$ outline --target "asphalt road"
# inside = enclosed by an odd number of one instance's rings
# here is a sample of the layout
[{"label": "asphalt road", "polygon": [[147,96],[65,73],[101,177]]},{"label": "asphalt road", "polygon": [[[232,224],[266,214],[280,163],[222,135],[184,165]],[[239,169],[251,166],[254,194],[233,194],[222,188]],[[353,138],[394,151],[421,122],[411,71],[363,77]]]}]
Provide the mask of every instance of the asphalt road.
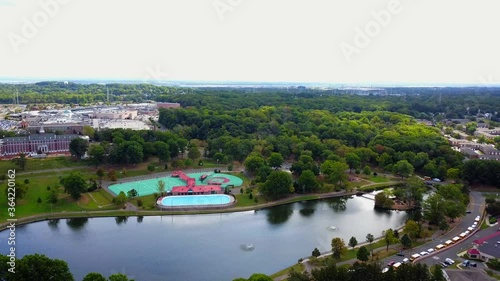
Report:
[{"label": "asphalt road", "polygon": [[[463,232],[474,223],[476,216],[481,215],[482,211],[481,206],[485,204],[485,199],[480,192],[471,192],[472,199],[467,210],[471,210],[472,212],[465,215],[460,223],[452,230],[443,236],[435,240],[429,242],[421,246],[404,251],[405,257],[396,256],[392,256],[382,260],[382,264],[386,266],[390,261],[401,262],[405,258],[409,258],[414,254],[426,251],[430,248],[434,248],[440,244],[444,244],[445,241],[449,240]],[[480,237],[475,234],[457,244],[454,244],[437,253],[433,253],[417,260],[417,262],[421,262],[430,265],[436,264],[448,258],[459,260],[456,254],[466,249],[471,245],[472,241],[477,239]],[[489,232],[481,232],[481,237],[491,233]],[[494,232],[495,228],[491,228],[491,232]],[[476,229],[480,227],[479,223]]]}]

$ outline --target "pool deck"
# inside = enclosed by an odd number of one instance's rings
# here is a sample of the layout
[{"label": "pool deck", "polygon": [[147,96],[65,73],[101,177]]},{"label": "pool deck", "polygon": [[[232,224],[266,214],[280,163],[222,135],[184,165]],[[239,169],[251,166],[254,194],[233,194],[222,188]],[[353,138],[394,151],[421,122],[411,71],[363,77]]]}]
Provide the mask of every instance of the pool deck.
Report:
[{"label": "pool deck", "polygon": [[[190,205],[170,206],[162,205],[161,201],[165,198],[170,197],[178,197],[174,195],[170,196],[159,197],[156,202],[157,207],[161,210],[183,210],[204,209],[220,209],[232,207],[236,202],[236,200],[234,196],[223,194],[218,194],[219,196],[222,195],[228,196],[230,198],[230,202],[225,204],[216,204],[208,205],[210,204],[196,205]],[[200,196],[198,197],[205,196],[212,196],[210,195],[179,195],[182,196],[191,196],[195,197]]]}]

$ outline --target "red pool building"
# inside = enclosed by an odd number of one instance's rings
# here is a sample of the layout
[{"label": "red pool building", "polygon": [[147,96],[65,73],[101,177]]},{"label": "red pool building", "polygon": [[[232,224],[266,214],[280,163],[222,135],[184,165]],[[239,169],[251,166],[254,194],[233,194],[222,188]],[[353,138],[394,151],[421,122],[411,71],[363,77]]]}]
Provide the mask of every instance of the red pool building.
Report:
[{"label": "red pool building", "polygon": [[177,177],[184,181],[187,184],[184,186],[176,186],[171,189],[172,195],[197,195],[218,194],[222,194],[223,191],[220,185],[196,185],[196,180],[188,176],[181,171],[176,171],[172,173],[172,177]]}]

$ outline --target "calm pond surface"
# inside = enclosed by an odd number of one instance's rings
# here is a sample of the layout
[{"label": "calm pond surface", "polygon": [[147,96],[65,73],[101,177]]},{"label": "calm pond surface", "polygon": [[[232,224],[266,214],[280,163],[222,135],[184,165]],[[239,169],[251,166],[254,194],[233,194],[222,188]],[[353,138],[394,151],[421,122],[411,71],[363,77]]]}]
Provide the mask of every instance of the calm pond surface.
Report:
[{"label": "calm pond surface", "polygon": [[[76,280],[80,281],[88,272],[99,272],[106,276],[115,273],[124,273],[138,281],[192,280],[223,281],[241,277],[246,277],[257,272],[272,274],[297,262],[299,258],[309,256],[316,246],[322,252],[329,250],[331,239],[339,236],[347,243],[351,236],[355,236],[359,242],[365,241],[366,234],[371,233],[378,237],[384,229],[402,226],[408,216],[407,212],[385,211],[374,210],[372,200],[360,197],[301,202],[261,210],[224,214],[114,218],[67,219],[39,222],[17,227],[16,233],[16,247],[18,256],[34,253],[41,253],[53,258],[59,258],[67,261]],[[0,235],[0,252],[6,255],[8,247],[6,240],[9,231],[2,231]]]}]

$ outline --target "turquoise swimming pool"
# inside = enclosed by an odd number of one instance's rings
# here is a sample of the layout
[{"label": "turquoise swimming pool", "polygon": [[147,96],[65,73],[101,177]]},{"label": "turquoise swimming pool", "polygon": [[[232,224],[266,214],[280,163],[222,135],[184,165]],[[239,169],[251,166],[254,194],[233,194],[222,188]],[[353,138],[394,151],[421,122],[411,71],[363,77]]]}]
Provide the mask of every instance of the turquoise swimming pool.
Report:
[{"label": "turquoise swimming pool", "polygon": [[191,206],[201,206],[218,205],[222,205],[229,204],[235,200],[230,196],[222,194],[214,194],[212,195],[198,195],[176,196],[172,196],[164,197],[159,200],[158,204],[162,206],[168,207]]}]

